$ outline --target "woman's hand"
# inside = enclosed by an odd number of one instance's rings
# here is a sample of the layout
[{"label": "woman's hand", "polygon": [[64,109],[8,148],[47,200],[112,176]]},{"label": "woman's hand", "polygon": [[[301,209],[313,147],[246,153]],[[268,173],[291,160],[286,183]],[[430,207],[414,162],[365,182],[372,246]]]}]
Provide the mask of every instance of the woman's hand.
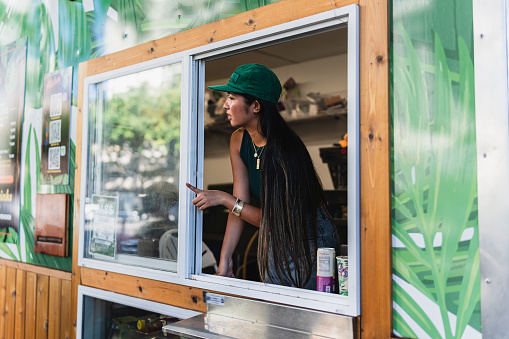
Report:
[{"label": "woman's hand", "polygon": [[233,261],[231,257],[227,258],[229,259],[221,259],[218,265],[218,267],[217,271],[215,275],[228,277],[235,278],[235,276],[233,272]]},{"label": "woman's hand", "polygon": [[196,198],[192,200],[192,203],[201,210],[211,207],[220,205],[224,205],[224,198],[227,193],[221,191],[213,190],[201,190],[195,187],[188,183],[185,185],[192,191],[197,194]]}]

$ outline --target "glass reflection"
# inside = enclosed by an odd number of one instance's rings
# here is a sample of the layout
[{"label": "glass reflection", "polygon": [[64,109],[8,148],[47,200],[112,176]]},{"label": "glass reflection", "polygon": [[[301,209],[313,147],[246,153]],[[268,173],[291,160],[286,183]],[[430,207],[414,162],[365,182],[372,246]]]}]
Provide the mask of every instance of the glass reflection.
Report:
[{"label": "glass reflection", "polygon": [[84,296],[83,300],[81,338],[88,338],[105,339],[124,338],[128,339],[149,338],[162,338],[166,339],[173,338],[181,338],[180,336],[164,333],[162,327],[179,321],[180,319],[173,316],[161,314],[161,313],[133,307],[118,303],[88,296]]},{"label": "glass reflection", "polygon": [[[181,64],[174,64],[89,85],[89,116],[88,173],[86,192],[86,256],[106,260],[125,261],[132,265],[145,266],[168,270],[176,270],[177,250],[178,203],[181,91]],[[174,263],[157,262],[154,258],[163,259]]]}]

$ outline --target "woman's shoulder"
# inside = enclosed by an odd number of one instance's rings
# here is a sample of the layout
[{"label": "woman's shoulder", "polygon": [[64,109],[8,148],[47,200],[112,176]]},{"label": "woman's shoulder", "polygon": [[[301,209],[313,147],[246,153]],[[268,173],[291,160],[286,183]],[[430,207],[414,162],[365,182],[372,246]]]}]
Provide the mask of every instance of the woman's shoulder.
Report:
[{"label": "woman's shoulder", "polygon": [[245,128],[241,127],[234,131],[231,136],[231,141],[235,141],[240,142],[242,139],[244,134]]},{"label": "woman's shoulder", "polygon": [[230,148],[232,148],[232,147],[240,152],[240,145],[241,145],[245,129],[242,127],[240,128],[239,128],[232,133],[230,141]]}]

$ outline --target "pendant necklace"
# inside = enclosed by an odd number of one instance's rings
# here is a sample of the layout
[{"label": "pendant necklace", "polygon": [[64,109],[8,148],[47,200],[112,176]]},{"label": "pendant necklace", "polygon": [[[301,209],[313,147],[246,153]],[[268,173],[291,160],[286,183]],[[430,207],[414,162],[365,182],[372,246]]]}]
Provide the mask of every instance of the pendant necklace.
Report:
[{"label": "pendant necklace", "polygon": [[256,169],[259,169],[260,165],[260,157],[264,149],[265,145],[258,148],[256,146],[254,143],[253,139],[252,142],[255,153],[254,151],[254,157],[257,158],[257,164]]}]

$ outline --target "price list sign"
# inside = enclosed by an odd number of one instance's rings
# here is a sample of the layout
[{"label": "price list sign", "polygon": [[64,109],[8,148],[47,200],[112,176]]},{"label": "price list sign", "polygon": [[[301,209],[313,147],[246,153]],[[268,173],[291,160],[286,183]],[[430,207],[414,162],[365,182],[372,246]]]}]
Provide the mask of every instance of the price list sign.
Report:
[{"label": "price list sign", "polygon": [[13,242],[17,239],[20,215],[20,172],[22,129],[25,91],[26,53],[26,38],[5,46],[0,46],[0,241],[7,242]]},{"label": "price list sign", "polygon": [[68,67],[45,75],[44,80],[43,119],[42,147],[41,158],[41,184],[45,185],[67,185],[69,181],[69,140],[72,79],[72,67]]}]

